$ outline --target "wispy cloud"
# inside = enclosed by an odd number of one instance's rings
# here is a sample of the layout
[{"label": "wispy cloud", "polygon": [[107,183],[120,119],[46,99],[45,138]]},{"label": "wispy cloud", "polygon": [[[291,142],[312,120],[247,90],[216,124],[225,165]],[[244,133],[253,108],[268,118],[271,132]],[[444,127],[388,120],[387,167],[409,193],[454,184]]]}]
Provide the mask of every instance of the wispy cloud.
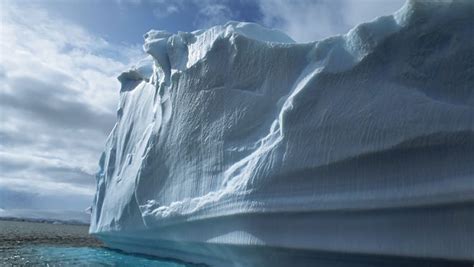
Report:
[{"label": "wispy cloud", "polygon": [[154,3],[157,5],[153,10],[153,13],[155,17],[160,19],[168,17],[170,15],[174,14],[179,13],[182,7],[182,3],[181,1],[177,1],[173,3],[171,1],[170,3],[163,1],[162,1]]},{"label": "wispy cloud", "polygon": [[388,15],[399,9],[403,4],[405,0],[388,0],[384,1],[368,0],[297,0],[293,1],[285,0],[259,0],[259,6],[263,17],[261,21],[267,26],[278,28],[287,33],[296,40],[302,42],[313,41],[344,33],[356,25],[365,22],[372,20],[377,17],[383,15]]},{"label": "wispy cloud", "polygon": [[193,24],[197,27],[204,28],[220,24],[224,24],[230,20],[237,19],[240,13],[236,10],[232,10],[229,6],[229,1],[207,0],[205,1],[194,1],[198,9],[197,14]]},{"label": "wispy cloud", "polygon": [[182,20],[190,20],[195,28],[206,28],[218,24],[223,24],[230,20],[239,20],[247,10],[239,10],[234,7],[252,8],[258,10],[261,16],[252,18],[255,21],[270,27],[279,29],[287,33],[297,41],[304,42],[319,40],[331,36],[345,33],[358,24],[372,20],[378,16],[391,14],[400,8],[406,0],[387,0],[383,1],[371,0],[247,0],[234,1],[225,0],[141,0],[153,6],[155,16],[160,19],[164,19],[170,16],[183,16]]},{"label": "wispy cloud", "polygon": [[196,28],[205,28],[219,24],[223,24],[230,20],[238,18],[239,12],[230,8],[230,0],[149,0],[148,2],[153,8],[153,14],[159,19],[163,19],[169,16],[179,14],[184,14],[183,11],[188,10],[192,10],[193,18],[188,18],[188,14],[183,15],[183,20],[190,19]]},{"label": "wispy cloud", "polygon": [[2,5],[2,19],[0,45],[0,90],[0,187],[11,192],[27,192],[33,196],[58,195],[78,196],[82,201],[91,197],[94,192],[94,181],[93,174],[96,170],[97,162],[107,134],[113,126],[119,86],[115,77],[131,63],[141,56],[141,48],[112,44],[91,34],[79,26],[50,17],[44,10],[18,6],[11,2]]}]

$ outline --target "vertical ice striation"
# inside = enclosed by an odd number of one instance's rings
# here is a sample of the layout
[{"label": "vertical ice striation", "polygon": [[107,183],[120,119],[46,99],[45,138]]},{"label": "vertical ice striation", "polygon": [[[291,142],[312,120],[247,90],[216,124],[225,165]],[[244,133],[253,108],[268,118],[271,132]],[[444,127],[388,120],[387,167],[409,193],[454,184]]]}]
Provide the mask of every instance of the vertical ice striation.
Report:
[{"label": "vertical ice striation", "polygon": [[105,241],[109,246],[125,250],[215,265],[270,266],[307,263],[311,260],[299,252],[324,251],[474,260],[474,27],[474,1],[409,1],[396,14],[359,25],[346,34],[311,43],[298,44],[279,31],[266,29],[256,24],[232,22],[205,30],[174,34],[152,30],[146,34],[144,48],[149,57],[118,77],[122,84],[117,122],[108,140],[101,159],[90,231]]}]

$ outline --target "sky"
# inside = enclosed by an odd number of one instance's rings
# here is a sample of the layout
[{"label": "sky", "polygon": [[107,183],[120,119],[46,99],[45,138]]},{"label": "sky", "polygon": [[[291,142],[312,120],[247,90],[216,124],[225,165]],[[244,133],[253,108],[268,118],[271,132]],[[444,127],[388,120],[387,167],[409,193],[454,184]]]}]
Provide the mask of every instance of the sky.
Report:
[{"label": "sky", "polygon": [[224,23],[230,20],[256,22],[267,27],[280,29],[299,42],[317,41],[333,35],[343,34],[356,25],[396,11],[404,4],[403,0],[177,0],[34,0],[26,1],[0,0],[0,209],[83,210],[91,205],[95,189],[95,174],[98,168],[98,161],[106,139],[115,122],[119,91],[119,84],[116,77],[144,56],[142,50],[143,34],[152,29],[166,30],[170,32],[189,31]]}]

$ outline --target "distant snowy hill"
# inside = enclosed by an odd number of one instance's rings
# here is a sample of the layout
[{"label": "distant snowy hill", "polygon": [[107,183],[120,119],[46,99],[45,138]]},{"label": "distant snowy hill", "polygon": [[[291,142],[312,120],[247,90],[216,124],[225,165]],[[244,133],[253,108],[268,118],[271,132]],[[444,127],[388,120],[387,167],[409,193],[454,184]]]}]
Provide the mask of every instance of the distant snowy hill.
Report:
[{"label": "distant snowy hill", "polygon": [[311,266],[312,253],[317,251],[474,260],[474,5],[474,1],[409,1],[396,14],[359,25],[346,34],[311,43],[297,44],[282,32],[267,29],[255,24],[233,22],[205,30],[174,34],[152,30],[146,34],[144,49],[150,56],[119,77],[122,84],[117,122],[109,137],[101,159],[90,231],[114,248],[218,266]]},{"label": "distant snowy hill", "polygon": [[36,221],[62,223],[85,224],[90,224],[90,215],[85,212],[77,211],[53,210],[43,210],[21,209],[0,209],[0,219],[14,219],[30,221]]}]

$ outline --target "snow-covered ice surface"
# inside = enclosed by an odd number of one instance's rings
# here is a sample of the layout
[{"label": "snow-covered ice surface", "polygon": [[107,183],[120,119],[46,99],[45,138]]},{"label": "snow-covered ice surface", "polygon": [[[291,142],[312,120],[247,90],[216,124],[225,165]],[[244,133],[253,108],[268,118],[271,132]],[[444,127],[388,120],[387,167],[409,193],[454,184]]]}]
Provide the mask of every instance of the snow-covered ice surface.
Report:
[{"label": "snow-covered ice surface", "polygon": [[359,25],[346,34],[311,43],[296,43],[283,33],[253,24],[232,22],[205,30],[175,34],[152,30],[146,34],[144,49],[150,56],[119,77],[122,84],[117,123],[109,137],[100,163],[90,231],[113,248],[216,265],[256,266],[305,265],[311,261],[311,253],[319,251],[469,260],[474,258],[474,1],[409,1],[396,14]]}]

